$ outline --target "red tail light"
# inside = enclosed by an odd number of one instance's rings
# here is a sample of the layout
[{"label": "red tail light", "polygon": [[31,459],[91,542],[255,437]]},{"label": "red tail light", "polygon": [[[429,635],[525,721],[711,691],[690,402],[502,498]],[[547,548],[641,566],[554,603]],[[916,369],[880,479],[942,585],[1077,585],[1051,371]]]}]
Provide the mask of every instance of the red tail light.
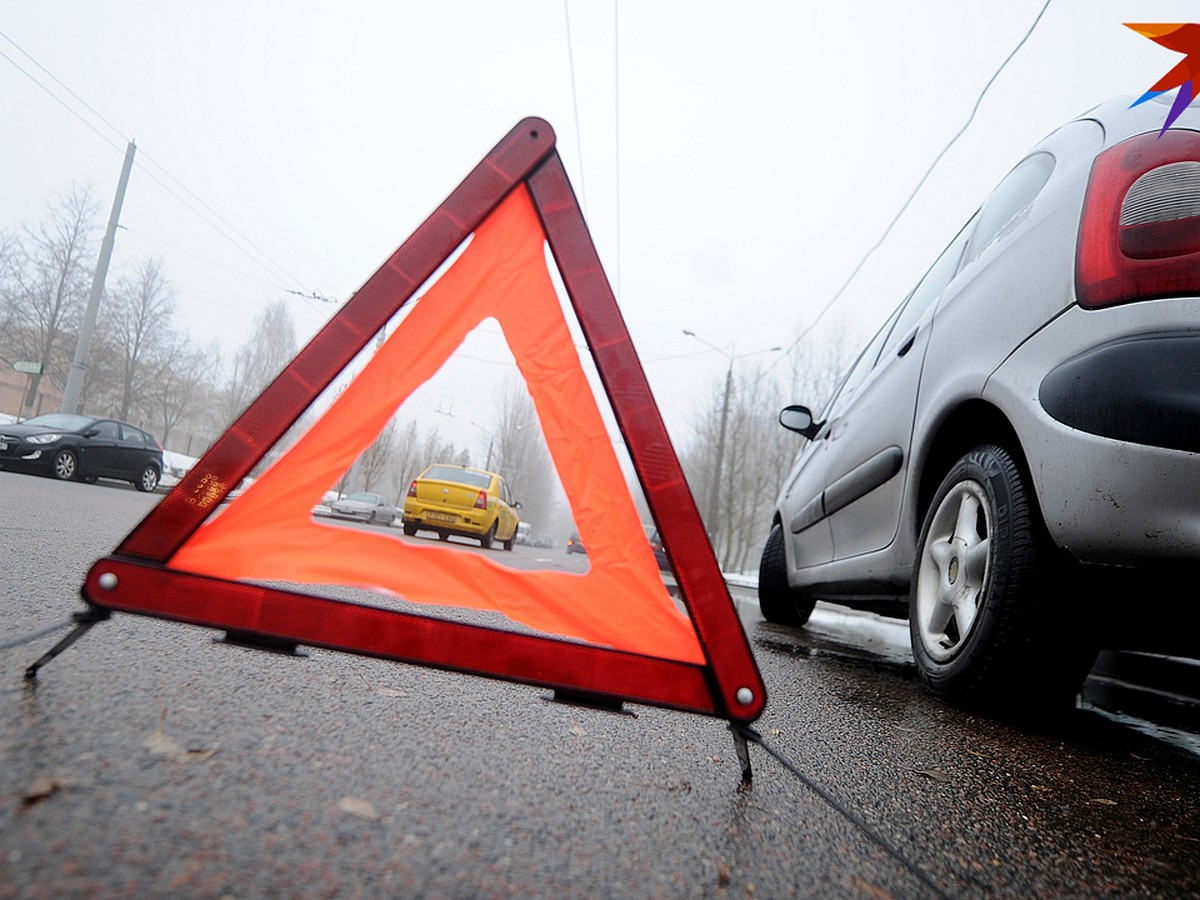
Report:
[{"label": "red tail light", "polygon": [[1093,166],[1082,213],[1076,264],[1076,294],[1081,307],[1093,309],[1146,299],[1200,294],[1200,132],[1170,128],[1160,136],[1153,133],[1131,138],[1099,154]]},{"label": "red tail light", "polygon": [[416,498],[417,496],[417,486],[415,480],[411,482],[407,492],[407,497]]},{"label": "red tail light", "polygon": [[475,509],[481,509],[486,510],[488,506],[488,498],[486,492],[480,491],[474,505]]}]

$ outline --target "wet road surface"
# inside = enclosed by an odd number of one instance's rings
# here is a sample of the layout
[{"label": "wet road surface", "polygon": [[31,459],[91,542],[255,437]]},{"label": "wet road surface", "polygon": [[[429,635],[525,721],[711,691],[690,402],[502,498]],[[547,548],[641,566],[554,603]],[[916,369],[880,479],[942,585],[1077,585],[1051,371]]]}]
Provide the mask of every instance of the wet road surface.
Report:
[{"label": "wet road surface", "polygon": [[[21,672],[54,638],[0,653],[0,897],[116,896],[289,897],[705,896],[964,897],[1011,896],[1200,896],[1200,757],[1081,710],[1053,723],[1021,727],[959,712],[926,696],[902,652],[845,647],[819,629],[785,630],[747,616],[747,627],[771,697],[757,729],[771,746],[900,852],[937,890],[886,852],[760,748],[752,747],[754,787],[742,793],[731,737],[719,721],[639,706],[619,716],[550,703],[544,690],[316,650],[291,659],[214,643],[214,631],[119,614],[96,628],[26,687]],[[0,597],[5,641],[64,619],[80,607],[77,587],[93,559],[109,551],[155,500],[120,486],[69,484],[0,472]]]}]

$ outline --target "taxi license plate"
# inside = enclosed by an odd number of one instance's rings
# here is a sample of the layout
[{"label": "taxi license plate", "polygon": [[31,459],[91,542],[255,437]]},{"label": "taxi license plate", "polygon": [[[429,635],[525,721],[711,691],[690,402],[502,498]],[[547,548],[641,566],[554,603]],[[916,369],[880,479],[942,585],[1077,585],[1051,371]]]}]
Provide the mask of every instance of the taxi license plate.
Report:
[{"label": "taxi license plate", "polygon": [[426,517],[430,522],[442,524],[453,524],[457,520],[455,516],[449,514],[433,512],[429,512]]}]

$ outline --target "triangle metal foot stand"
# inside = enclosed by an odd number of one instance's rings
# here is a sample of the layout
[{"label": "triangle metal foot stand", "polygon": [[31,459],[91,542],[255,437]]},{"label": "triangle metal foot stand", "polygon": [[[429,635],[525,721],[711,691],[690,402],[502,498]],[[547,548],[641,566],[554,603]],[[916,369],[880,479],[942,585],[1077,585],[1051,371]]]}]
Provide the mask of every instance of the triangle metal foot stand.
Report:
[{"label": "triangle metal foot stand", "polygon": [[72,619],[76,624],[73,630],[63,638],[26,669],[24,675],[24,681],[36,681],[38,670],[63,652],[73,644],[95,625],[110,618],[110,611],[92,606],[84,610],[73,614]]}]

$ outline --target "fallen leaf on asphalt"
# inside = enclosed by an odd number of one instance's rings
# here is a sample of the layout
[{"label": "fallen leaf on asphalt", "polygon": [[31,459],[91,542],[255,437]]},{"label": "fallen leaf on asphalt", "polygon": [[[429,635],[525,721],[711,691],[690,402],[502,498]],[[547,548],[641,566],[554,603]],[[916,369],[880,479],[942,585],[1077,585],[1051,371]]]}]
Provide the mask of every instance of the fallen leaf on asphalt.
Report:
[{"label": "fallen leaf on asphalt", "polygon": [[375,692],[380,695],[387,697],[405,697],[409,696],[406,692],[398,689],[382,687],[375,689]]},{"label": "fallen leaf on asphalt", "polygon": [[21,793],[22,802],[26,805],[33,805],[44,800],[64,786],[57,779],[48,777],[38,777]]},{"label": "fallen leaf on asphalt", "polygon": [[142,743],[153,754],[179,763],[205,761],[213,756],[216,752],[216,748],[186,749],[175,740],[158,729]]},{"label": "fallen leaf on asphalt", "polygon": [[949,777],[943,770],[937,769],[930,769],[926,770],[920,769],[914,769],[915,774],[920,774],[940,783],[946,783],[950,781]]},{"label": "fallen leaf on asphalt", "polygon": [[578,736],[586,736],[588,732],[582,727],[577,725],[573,725],[569,730],[570,734]]},{"label": "fallen leaf on asphalt", "polygon": [[1092,798],[1089,802],[1101,805],[1109,805],[1114,806],[1118,805],[1116,801],[1110,799],[1102,798]]},{"label": "fallen leaf on asphalt", "polygon": [[968,753],[983,759],[991,759],[992,757],[985,754],[970,750],[967,750]]},{"label": "fallen leaf on asphalt", "polygon": [[346,813],[370,821],[377,821],[379,816],[374,805],[370,802],[361,798],[349,797],[343,797],[339,802],[339,808]]}]

